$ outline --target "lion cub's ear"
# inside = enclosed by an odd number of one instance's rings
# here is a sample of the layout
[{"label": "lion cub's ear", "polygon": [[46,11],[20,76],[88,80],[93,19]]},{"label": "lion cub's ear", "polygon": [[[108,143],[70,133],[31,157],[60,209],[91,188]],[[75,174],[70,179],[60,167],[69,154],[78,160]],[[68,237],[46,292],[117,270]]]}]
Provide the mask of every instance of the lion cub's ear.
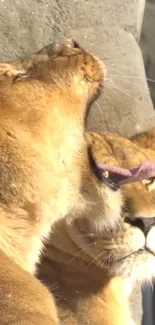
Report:
[{"label": "lion cub's ear", "polygon": [[9,78],[13,79],[14,82],[20,80],[29,78],[28,77],[28,76],[25,70],[23,69],[19,69],[14,66],[10,63],[11,64],[7,63],[1,63],[0,66],[0,76],[6,76],[4,77],[11,79]]}]

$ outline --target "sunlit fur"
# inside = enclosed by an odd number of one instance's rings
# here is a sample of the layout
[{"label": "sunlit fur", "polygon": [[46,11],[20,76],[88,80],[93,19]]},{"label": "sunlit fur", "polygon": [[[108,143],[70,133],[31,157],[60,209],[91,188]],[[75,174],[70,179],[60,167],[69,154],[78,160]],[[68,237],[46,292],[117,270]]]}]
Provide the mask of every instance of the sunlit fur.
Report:
[{"label": "sunlit fur", "polygon": [[67,40],[61,43],[52,44],[44,48],[37,53],[28,58],[8,64],[0,64],[0,225],[0,324],[51,325],[57,324],[57,313],[51,295],[43,285],[33,277],[43,246],[43,241],[48,237],[52,223],[64,217],[71,211],[81,205],[82,210],[83,204],[79,199],[79,193],[81,189],[81,173],[77,171],[79,158],[86,153],[84,135],[85,117],[90,104],[99,94],[103,86],[104,76],[104,68],[98,60],[81,48],[72,40]]}]

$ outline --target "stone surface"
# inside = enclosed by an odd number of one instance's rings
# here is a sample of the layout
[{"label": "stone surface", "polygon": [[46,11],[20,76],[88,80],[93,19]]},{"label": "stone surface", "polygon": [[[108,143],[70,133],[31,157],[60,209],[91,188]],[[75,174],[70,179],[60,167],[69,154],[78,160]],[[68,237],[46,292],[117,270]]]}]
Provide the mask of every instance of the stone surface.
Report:
[{"label": "stone surface", "polygon": [[94,0],[38,0],[34,1],[30,0],[0,0],[0,58],[5,59],[11,59],[20,55],[31,53],[36,50],[52,41],[56,37],[63,34],[67,35],[69,28],[74,29],[94,27],[101,26],[103,23],[110,22],[111,27],[118,23],[120,27],[134,33],[133,34],[138,39],[140,32],[145,0]]},{"label": "stone surface", "polygon": [[[143,0],[113,0],[113,6],[111,1],[90,0],[72,1],[72,6],[70,0],[66,0],[63,6],[63,0],[39,0],[35,3],[30,0],[25,1],[13,0],[2,0],[0,3],[0,17],[1,21],[0,30],[0,57],[4,60],[9,59],[30,53],[37,50],[54,39],[62,35],[69,36],[73,36],[81,42],[87,48],[104,60],[107,66],[108,72],[108,77],[111,81],[105,82],[105,94],[98,103],[92,109],[88,122],[88,129],[99,130],[103,130],[107,129],[113,131],[117,130],[124,135],[129,136],[141,131],[147,129],[154,124],[154,112],[147,88],[141,53],[135,40],[132,34],[126,32],[125,29],[132,31],[135,29],[134,35],[139,32],[137,26],[140,25],[139,21],[142,14],[144,2]],[[113,87],[108,84],[113,82]],[[141,14],[138,14],[138,7]],[[118,27],[118,21],[121,28]]]},{"label": "stone surface", "polygon": [[[142,29],[141,39],[140,40],[140,44],[142,51],[143,56],[145,65],[146,73],[148,80],[148,81],[150,92],[154,106],[155,106],[155,0],[147,0]],[[155,313],[154,308],[155,300],[155,296],[154,287],[153,289],[152,286],[145,288],[143,299],[144,316],[143,317],[143,325],[151,325],[155,324]]]},{"label": "stone surface", "polygon": [[116,85],[110,86],[108,80],[105,85],[105,94],[98,103],[92,109],[88,122],[88,128],[96,130],[118,130],[123,134],[128,136],[144,130],[148,128],[154,124],[154,111],[150,100],[146,83],[141,54],[132,34],[127,33],[125,30],[132,32],[134,36],[138,38],[140,30],[145,0],[113,0],[109,1],[105,0],[71,0],[39,0],[35,1],[27,0],[0,0],[0,57],[2,60],[11,59],[27,54],[32,53],[53,40],[61,36],[73,36],[95,54],[105,61],[108,69],[108,78]]},{"label": "stone surface", "polygon": [[122,134],[128,136],[144,131],[155,124],[155,115],[147,85],[141,52],[133,36],[121,29],[109,28],[107,25],[103,27],[104,33],[102,33],[102,29],[98,27],[95,29],[96,35],[92,29],[80,29],[77,31],[72,31],[71,36],[79,39],[83,45],[87,47],[92,52],[100,56],[107,68],[107,80],[105,83],[105,90],[103,95],[99,100],[92,108],[88,120],[88,130],[103,130],[118,131]]},{"label": "stone surface", "polygon": [[154,293],[154,289],[152,285],[150,284],[145,284],[144,289],[143,287],[144,292],[143,297],[143,309],[144,311],[143,316],[142,325],[154,325],[155,323],[155,318],[154,305],[154,301],[153,297]]},{"label": "stone surface", "polygon": [[140,47],[141,45],[144,60],[147,77],[149,79],[148,82],[152,99],[153,101],[154,107],[155,105],[155,0],[147,1],[146,7],[143,24],[142,32],[140,42]]},{"label": "stone surface", "polygon": [[[142,292],[141,285],[138,283],[136,283],[134,287],[133,293],[132,293],[130,301],[130,307],[132,315],[132,317],[135,323],[135,325],[141,325],[142,323],[143,312],[142,309]],[[142,325],[151,325],[153,324],[146,323]]]}]

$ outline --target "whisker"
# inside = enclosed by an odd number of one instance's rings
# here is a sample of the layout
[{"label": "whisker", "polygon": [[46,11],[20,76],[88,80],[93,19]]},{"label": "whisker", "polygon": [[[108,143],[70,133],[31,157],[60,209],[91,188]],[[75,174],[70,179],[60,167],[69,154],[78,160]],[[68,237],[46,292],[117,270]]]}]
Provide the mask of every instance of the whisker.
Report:
[{"label": "whisker", "polygon": [[115,66],[120,67],[124,69],[125,67],[125,69],[134,68],[131,66],[121,65],[113,63],[112,62],[112,66]]},{"label": "whisker", "polygon": [[100,113],[102,114],[102,110],[100,106],[96,101],[95,103],[98,108]]},{"label": "whisker", "polygon": [[[88,266],[89,268],[96,260],[96,262],[98,261],[103,268],[104,265],[104,268],[108,268],[110,264],[110,259],[111,261],[112,254],[108,254],[108,260],[107,257],[107,252],[103,252],[97,255],[97,256],[92,259]],[[106,256],[106,260],[105,258]]]},{"label": "whisker", "polygon": [[[123,83],[125,83],[138,86],[138,88],[142,88],[141,87],[138,83],[132,81],[126,80],[123,79]],[[106,81],[106,82],[108,81],[112,82],[111,81],[113,82],[113,80],[107,78]],[[143,90],[143,93],[148,94],[148,91],[146,91],[144,92]],[[148,89],[149,89],[149,88],[148,87]]]},{"label": "whisker", "polygon": [[124,94],[128,97],[132,99],[139,104],[141,102],[139,101],[134,97],[129,94],[126,89],[122,88],[124,89],[122,89],[115,84],[116,83],[111,82],[111,83],[108,84],[110,85]]},{"label": "whisker", "polygon": [[122,77],[120,76],[124,75],[124,71],[120,71],[122,70],[109,66],[111,67],[106,66],[107,68],[107,70],[109,73],[108,74],[112,72],[109,72],[110,69],[113,70],[114,70],[115,73],[115,71],[119,73],[118,77],[119,76]]},{"label": "whisker", "polygon": [[89,233],[85,234],[80,234],[76,235],[76,238],[82,238],[85,237],[83,238],[90,236],[94,234],[92,233]]},{"label": "whisker", "polygon": [[[111,92],[113,92],[116,96],[120,97],[120,94],[112,88],[110,84],[107,84],[106,86],[107,90],[109,88]],[[109,87],[108,88],[108,86],[109,86]]]},{"label": "whisker", "polygon": [[83,254],[82,249],[78,247],[76,247],[77,251],[77,254],[74,254],[74,257],[73,255],[69,261],[68,261],[67,265],[69,265],[78,257],[79,258],[81,254],[82,257]]},{"label": "whisker", "polygon": [[[122,56],[123,58],[128,56],[131,54],[129,53],[123,53],[125,54],[121,54],[121,57],[119,53],[118,56],[112,56],[100,58],[100,60],[104,60],[102,61],[109,60],[122,60]],[[120,50],[120,47],[116,47],[115,50],[117,49]]]},{"label": "whisker", "polygon": [[105,254],[103,253],[105,252],[102,252],[93,258],[92,259],[88,265],[88,268],[96,261]]},{"label": "whisker", "polygon": [[56,283],[52,283],[51,288],[53,290],[57,289],[58,287],[59,289],[59,282],[54,282]]},{"label": "whisker", "polygon": [[[118,75],[112,75],[112,77],[122,78],[135,79],[142,80],[145,78],[143,77],[134,76],[128,75],[120,75],[122,76]],[[146,78],[146,80],[151,82],[155,83],[155,80],[154,79]]]}]

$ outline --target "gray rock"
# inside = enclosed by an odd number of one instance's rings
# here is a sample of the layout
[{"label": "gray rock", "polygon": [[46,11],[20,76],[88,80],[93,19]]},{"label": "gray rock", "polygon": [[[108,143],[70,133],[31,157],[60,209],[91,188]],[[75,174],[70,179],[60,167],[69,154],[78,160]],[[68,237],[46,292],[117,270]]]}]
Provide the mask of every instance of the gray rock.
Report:
[{"label": "gray rock", "polygon": [[[105,94],[96,105],[92,108],[88,122],[88,129],[120,131],[123,134],[129,136],[141,131],[146,130],[154,124],[154,112],[147,87],[141,54],[133,35],[138,39],[140,32],[145,0],[114,0],[110,1],[104,0],[64,0],[39,0],[35,1],[29,0],[0,0],[0,56],[1,60],[8,60],[32,53],[45,45],[62,36],[73,36],[99,57],[106,63],[108,71],[108,78],[114,86],[109,86],[109,80],[105,84]],[[125,29],[133,33],[133,34],[126,32]]]},{"label": "gray rock", "polygon": [[101,0],[51,0],[0,0],[0,58],[5,60],[30,53],[47,44],[60,35],[67,35],[69,29],[87,28],[92,27],[95,31],[96,26],[102,26],[103,23],[110,22],[109,26],[113,26],[118,23],[120,27],[133,33],[136,38],[139,38],[144,7],[145,0]]},{"label": "gray rock", "polygon": [[148,82],[150,90],[150,91],[154,105],[155,107],[155,0],[147,1],[147,2],[144,19],[143,24],[142,32],[141,36],[140,45],[142,49],[145,66],[146,70],[147,78],[149,79]]},{"label": "gray rock", "polygon": [[[130,303],[130,305],[133,321],[134,319],[135,325],[141,325],[143,315],[142,306],[142,292],[141,285],[138,283],[136,283],[134,287],[133,292],[131,296]],[[142,324],[145,325],[153,325],[149,323],[145,323],[147,324]]]},{"label": "gray rock", "polygon": [[98,55],[104,62],[107,68],[107,81],[105,81],[105,90],[103,95],[99,100],[92,108],[88,118],[88,129],[96,131],[101,130],[117,131],[126,136],[131,136],[137,133],[139,133],[155,125],[155,114],[148,89],[141,52],[132,34],[126,32],[117,27],[117,29],[103,25],[103,27],[97,27],[94,32],[93,28],[85,29],[81,29],[71,32],[71,36],[79,39],[84,46],[92,52]]}]

